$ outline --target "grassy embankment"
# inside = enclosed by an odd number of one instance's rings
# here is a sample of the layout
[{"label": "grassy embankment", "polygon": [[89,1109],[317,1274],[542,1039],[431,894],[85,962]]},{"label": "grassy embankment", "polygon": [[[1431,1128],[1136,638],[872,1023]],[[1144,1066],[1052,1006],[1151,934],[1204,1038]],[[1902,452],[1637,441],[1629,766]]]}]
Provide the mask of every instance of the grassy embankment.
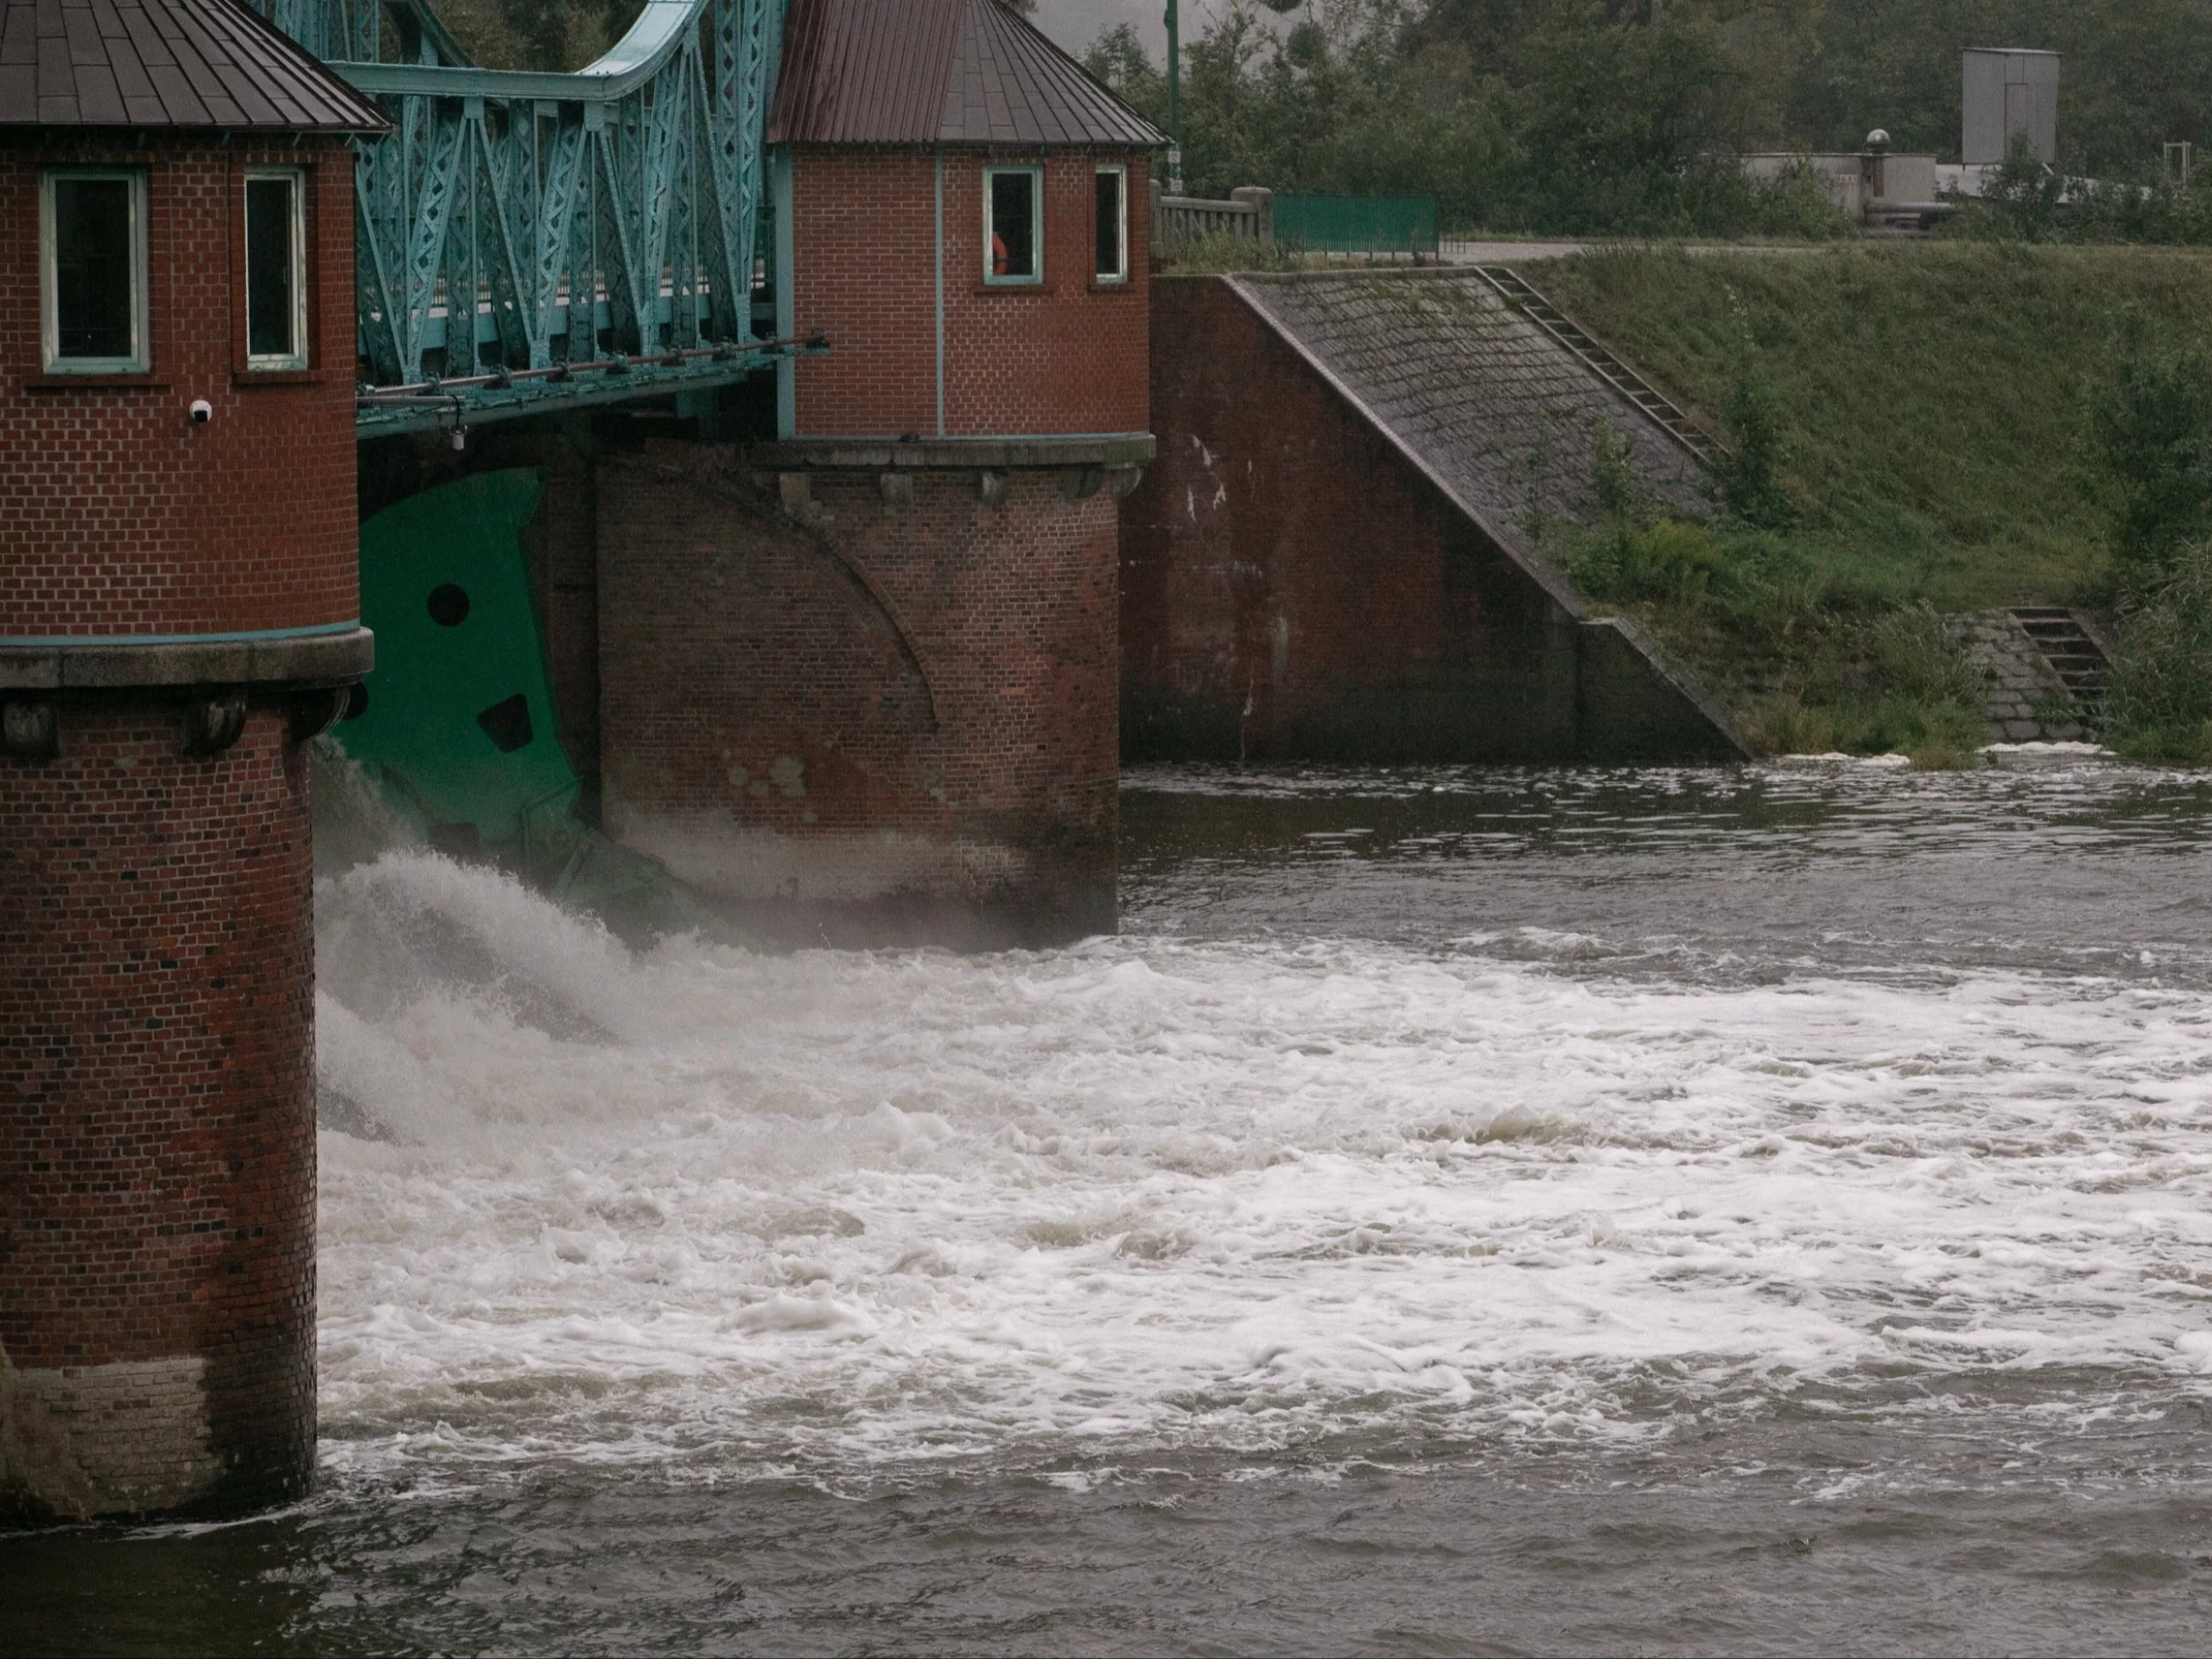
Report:
[{"label": "grassy embankment", "polygon": [[2212,316],[2212,256],[2142,248],[2065,249],[1937,243],[1760,254],[1614,249],[1530,267],[1529,277],[1554,301],[1757,461],[1772,458],[1772,479],[1736,477],[1728,493],[1736,508],[1705,524],[1668,523],[1620,486],[1610,529],[1544,527],[1548,546],[1595,597],[1633,611],[1710,679],[1764,748],[1907,751],[1926,764],[1953,764],[1981,740],[1976,677],[1943,642],[1939,615],[2021,602],[2109,608],[2116,596],[2089,402],[2111,374],[2120,322],[2133,311],[2160,338],[2194,339]]}]

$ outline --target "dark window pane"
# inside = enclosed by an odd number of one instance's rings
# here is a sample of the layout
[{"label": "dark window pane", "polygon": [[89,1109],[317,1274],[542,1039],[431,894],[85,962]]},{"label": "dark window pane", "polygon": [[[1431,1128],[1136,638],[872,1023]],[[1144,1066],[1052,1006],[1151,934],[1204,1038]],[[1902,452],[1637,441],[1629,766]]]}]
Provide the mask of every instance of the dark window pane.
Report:
[{"label": "dark window pane", "polygon": [[289,357],[298,354],[294,258],[295,181],[283,178],[252,178],[246,184],[246,257],[249,355]]},{"label": "dark window pane", "polygon": [[58,178],[53,180],[57,352],[61,358],[127,359],[134,355],[135,273],[131,235],[132,184],[124,178]]},{"label": "dark window pane", "polygon": [[1117,278],[1124,274],[1123,250],[1122,173],[1102,170],[1095,175],[1095,274],[1103,278]]},{"label": "dark window pane", "polygon": [[992,230],[991,269],[995,277],[1010,279],[1033,279],[1038,275],[1035,241],[1035,175],[1027,171],[1003,171],[990,174]]}]

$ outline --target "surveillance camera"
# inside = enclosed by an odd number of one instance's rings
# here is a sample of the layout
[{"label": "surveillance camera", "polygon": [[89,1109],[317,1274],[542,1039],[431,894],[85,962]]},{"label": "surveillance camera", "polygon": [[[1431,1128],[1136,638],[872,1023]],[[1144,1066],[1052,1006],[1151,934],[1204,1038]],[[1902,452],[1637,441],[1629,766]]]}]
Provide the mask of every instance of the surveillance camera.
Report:
[{"label": "surveillance camera", "polygon": [[211,403],[205,399],[196,399],[190,405],[190,417],[194,425],[205,425],[212,420],[213,411]]}]

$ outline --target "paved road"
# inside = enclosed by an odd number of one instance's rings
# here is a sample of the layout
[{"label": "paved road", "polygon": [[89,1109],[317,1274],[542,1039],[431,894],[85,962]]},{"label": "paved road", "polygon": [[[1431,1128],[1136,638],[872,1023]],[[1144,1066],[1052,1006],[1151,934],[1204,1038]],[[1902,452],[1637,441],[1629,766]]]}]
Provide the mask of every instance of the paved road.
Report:
[{"label": "paved road", "polygon": [[[1442,261],[1455,264],[1521,263],[1553,259],[1619,243],[1527,240],[1479,241],[1440,239],[1439,250]],[[1670,246],[1690,254],[1812,254],[1857,245],[1859,240],[1926,239],[1871,236],[1860,239],[1847,238],[1826,243],[1748,244],[1701,243],[1651,244]]]},{"label": "paved road", "polygon": [[1512,263],[1552,259],[1589,251],[1598,244],[1568,241],[1472,241],[1446,239],[1439,242],[1440,258],[1454,264]]}]

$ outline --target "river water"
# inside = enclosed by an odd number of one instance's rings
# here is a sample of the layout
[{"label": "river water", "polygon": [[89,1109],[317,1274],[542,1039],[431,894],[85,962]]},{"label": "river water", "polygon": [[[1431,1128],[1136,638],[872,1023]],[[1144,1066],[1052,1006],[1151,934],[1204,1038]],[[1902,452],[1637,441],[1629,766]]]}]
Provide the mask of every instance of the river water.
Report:
[{"label": "river water", "polygon": [[0,1539],[0,1649],[620,1651],[2199,1651],[2212,1643],[2212,778],[2106,768],[1941,774],[1807,764],[1706,773],[1145,772],[1124,787],[1124,933],[1040,954],[761,953],[688,935],[634,948],[487,872],[399,850],[321,881],[323,1492],[294,1512],[243,1524]]}]

